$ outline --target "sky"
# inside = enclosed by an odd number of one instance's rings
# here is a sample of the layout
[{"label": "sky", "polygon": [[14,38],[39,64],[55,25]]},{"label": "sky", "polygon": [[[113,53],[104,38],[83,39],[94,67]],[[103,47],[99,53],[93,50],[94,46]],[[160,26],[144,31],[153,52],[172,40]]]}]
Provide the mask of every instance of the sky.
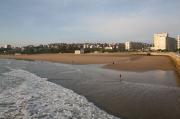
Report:
[{"label": "sky", "polygon": [[8,44],[17,45],[41,44],[56,43],[65,42],[69,43],[102,42],[107,42],[111,43],[120,42],[132,41],[143,42],[151,43],[153,38],[154,33],[164,32],[168,32],[172,37],[176,37],[176,35],[180,34],[180,0],[0,0],[0,45]]}]

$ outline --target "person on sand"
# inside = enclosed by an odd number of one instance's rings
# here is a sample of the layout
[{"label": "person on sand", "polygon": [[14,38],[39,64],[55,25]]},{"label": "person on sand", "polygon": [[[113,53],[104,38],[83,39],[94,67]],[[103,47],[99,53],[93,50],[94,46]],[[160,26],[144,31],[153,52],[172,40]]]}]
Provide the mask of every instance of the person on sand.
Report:
[{"label": "person on sand", "polygon": [[119,75],[121,80],[119,81],[122,81],[122,75],[121,74]]}]

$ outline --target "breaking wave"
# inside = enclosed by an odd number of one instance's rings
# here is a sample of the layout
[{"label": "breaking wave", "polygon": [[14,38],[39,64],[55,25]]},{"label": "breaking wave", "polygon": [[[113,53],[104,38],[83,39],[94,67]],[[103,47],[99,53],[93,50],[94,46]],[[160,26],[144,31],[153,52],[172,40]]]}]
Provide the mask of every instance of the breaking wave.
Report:
[{"label": "breaking wave", "polygon": [[81,118],[86,119],[117,119],[117,117],[115,117],[109,114],[95,106],[93,103],[88,102],[86,98],[75,93],[71,90],[65,88],[59,85],[49,82],[44,78],[41,78],[31,73],[24,70],[13,70],[11,71],[2,75],[0,75],[1,80],[0,95],[0,118],[35,118],[52,119],[50,118],[57,119],[66,119],[73,118],[77,119]]}]

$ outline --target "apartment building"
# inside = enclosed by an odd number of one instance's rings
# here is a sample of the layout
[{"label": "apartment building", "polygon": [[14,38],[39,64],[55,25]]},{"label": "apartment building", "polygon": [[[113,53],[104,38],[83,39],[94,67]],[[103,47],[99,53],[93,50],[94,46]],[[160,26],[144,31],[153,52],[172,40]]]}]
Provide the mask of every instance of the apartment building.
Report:
[{"label": "apartment building", "polygon": [[130,50],[134,51],[135,50],[143,50],[145,48],[146,44],[145,43],[137,42],[125,42],[125,49],[130,51]]},{"label": "apartment building", "polygon": [[177,42],[175,38],[169,37],[168,33],[157,33],[159,34],[154,34],[154,47],[151,48],[154,50],[165,50],[172,51],[176,49],[177,47]]},{"label": "apartment building", "polygon": [[177,42],[177,49],[180,49],[180,35],[178,35]]}]

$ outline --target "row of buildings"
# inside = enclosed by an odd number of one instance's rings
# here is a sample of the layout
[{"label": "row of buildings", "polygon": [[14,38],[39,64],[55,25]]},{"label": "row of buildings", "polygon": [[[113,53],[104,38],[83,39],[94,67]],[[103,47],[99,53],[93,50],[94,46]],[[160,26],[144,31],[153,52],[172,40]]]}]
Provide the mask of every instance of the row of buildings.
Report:
[{"label": "row of buildings", "polygon": [[125,45],[125,49],[129,51],[142,50],[146,50],[159,51],[157,50],[166,51],[176,51],[174,50],[180,49],[180,35],[176,38],[174,38],[170,37],[168,33],[156,33],[158,34],[154,34],[153,43],[154,44],[149,44],[138,42],[126,42]]},{"label": "row of buildings", "polygon": [[52,53],[50,52],[55,53],[61,52],[64,53],[71,53],[75,51],[76,50],[80,50],[75,52],[85,52],[83,51],[84,49],[87,53],[89,52],[93,52],[97,51],[102,52],[107,52],[111,51],[112,52],[131,51],[151,51],[149,50],[156,51],[160,50],[163,51],[174,51],[178,49],[180,49],[180,36],[179,36],[176,38],[169,37],[168,33],[156,33],[158,34],[154,34],[153,43],[154,44],[149,44],[141,42],[133,42],[131,41],[123,43],[73,43],[69,44],[65,43],[57,43],[45,45],[41,45],[37,46],[30,45],[23,47],[13,47],[10,45],[6,45],[3,47],[1,52],[3,52],[4,49],[10,49],[10,51],[16,52],[16,51],[20,52],[29,53],[47,53],[45,52]]},{"label": "row of buildings", "polygon": [[149,44],[141,42],[136,42],[128,41],[130,42],[125,42],[125,49],[128,51],[146,51],[151,49],[149,48],[153,45],[151,44]]}]

